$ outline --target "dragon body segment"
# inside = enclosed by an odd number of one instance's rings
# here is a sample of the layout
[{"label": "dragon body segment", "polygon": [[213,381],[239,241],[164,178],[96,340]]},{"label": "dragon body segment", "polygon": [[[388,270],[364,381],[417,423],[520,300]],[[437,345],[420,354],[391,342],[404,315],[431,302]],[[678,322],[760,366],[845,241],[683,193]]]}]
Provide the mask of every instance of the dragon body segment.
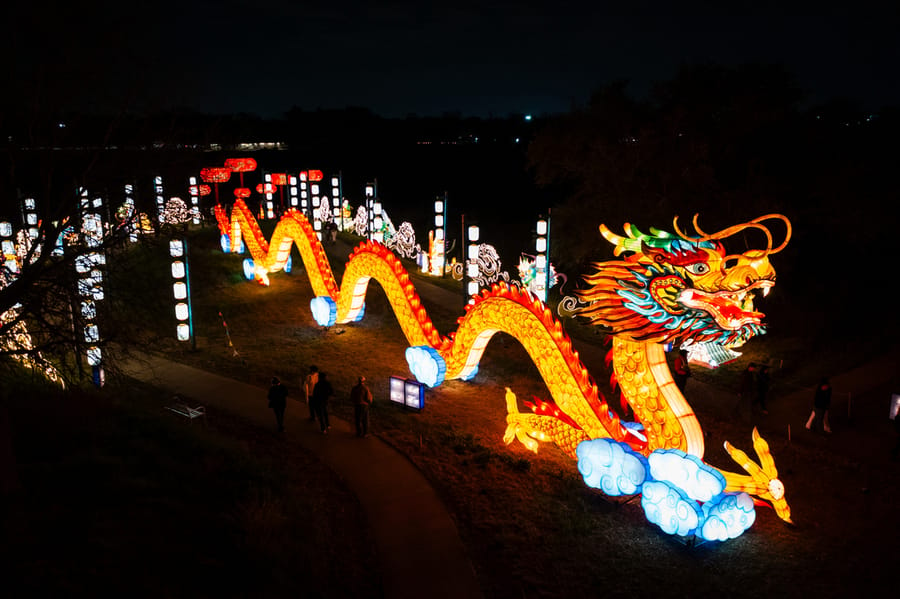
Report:
[{"label": "dragon body segment", "polygon": [[[519,413],[515,395],[508,389],[506,443],[516,439],[535,452],[542,441],[553,442],[574,459],[581,443],[606,437],[646,456],[658,450],[680,451],[698,461],[704,454],[703,434],[695,415],[673,382],[666,363],[663,343],[686,347],[710,342],[734,348],[764,330],[761,314],[753,310],[752,291],[768,291],[776,279],[767,257],[785,246],[773,249],[771,233],[760,222],[779,217],[791,228],[786,218],[772,214],[710,236],[693,223],[700,236],[685,236],[674,221],[677,236],[653,228],[648,236],[627,224],[624,238],[601,226],[601,234],[615,245],[615,256],[628,255],[622,260],[596,264],[598,271],[584,278],[590,287],[579,293],[587,305],[581,314],[613,335],[611,355],[615,380],[639,422],[623,422],[609,408],[562,327],[544,304],[526,290],[500,283],[475,298],[467,307],[456,331],[442,337],[429,318],[404,266],[387,248],[373,241],[363,242],[352,251],[339,288],[319,239],[303,214],[292,209],[283,216],[268,244],[246,204],[237,200],[229,220],[221,206],[215,212],[221,233],[229,237],[229,250],[238,251],[242,236],[252,257],[254,279],[268,285],[267,274],[287,267],[292,243],[297,245],[307,271],[317,299],[331,306],[331,319],[319,320],[321,325],[361,319],[369,281],[374,278],[382,287],[409,344],[428,356],[440,373],[434,381],[473,377],[489,340],[500,331],[515,338],[534,361],[553,400],[526,403],[533,413]],[[790,513],[767,446],[754,430],[754,445],[762,465],[754,464],[746,455],[728,445],[730,455],[747,471],[747,476],[723,471],[728,491],[746,491],[773,504],[781,517],[789,521]],[[762,229],[768,240],[768,248],[727,256],[719,240],[743,228]],[[421,378],[406,350],[411,371]]]}]

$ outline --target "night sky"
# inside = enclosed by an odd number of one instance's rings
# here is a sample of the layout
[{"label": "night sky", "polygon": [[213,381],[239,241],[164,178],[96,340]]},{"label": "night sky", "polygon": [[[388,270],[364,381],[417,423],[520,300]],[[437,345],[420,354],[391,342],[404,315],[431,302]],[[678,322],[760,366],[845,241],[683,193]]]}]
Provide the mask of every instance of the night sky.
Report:
[{"label": "night sky", "polygon": [[751,62],[782,63],[795,77],[811,103],[844,96],[872,112],[885,105],[900,105],[898,19],[864,11],[855,15],[726,17],[696,10],[680,13],[655,8],[653,3],[630,4],[632,16],[608,16],[599,4],[535,3],[530,9],[508,1],[429,6],[424,3],[325,3],[312,7],[286,0],[164,1],[156,2],[115,2],[30,4],[18,7],[5,41],[12,44],[4,59],[13,61],[23,95],[48,96],[56,106],[150,110],[179,107],[218,113],[246,112],[276,118],[293,106],[308,110],[363,106],[385,117],[423,116],[454,112],[480,117],[559,112],[586,101],[594,88],[617,79],[629,79],[632,93],[641,98],[653,83],[673,76],[681,64],[714,63],[727,65]]}]

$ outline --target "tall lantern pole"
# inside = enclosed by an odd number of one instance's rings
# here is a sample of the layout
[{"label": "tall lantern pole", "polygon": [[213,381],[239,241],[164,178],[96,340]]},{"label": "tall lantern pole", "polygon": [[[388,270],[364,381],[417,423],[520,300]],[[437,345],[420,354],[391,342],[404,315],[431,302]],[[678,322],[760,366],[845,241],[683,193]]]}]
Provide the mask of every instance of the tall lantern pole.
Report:
[{"label": "tall lantern pole", "polygon": [[304,215],[310,220],[309,205],[308,182],[308,171],[303,171],[299,173],[299,186],[300,208]]},{"label": "tall lantern pole", "polygon": [[376,196],[376,188],[377,182],[367,183],[365,187],[365,202],[367,218],[366,219],[366,236],[367,240],[372,240],[374,231],[374,199]]},{"label": "tall lantern pole", "polygon": [[474,298],[479,292],[479,286],[478,279],[480,274],[479,270],[478,255],[480,231],[478,226],[474,225],[470,225],[467,232],[468,234],[467,259],[465,265],[465,269],[468,281],[467,290],[468,302],[473,304]]},{"label": "tall lantern pole", "polygon": [[535,248],[536,252],[535,259],[535,294],[541,301],[546,303],[549,289],[549,266],[548,245],[549,219],[539,218],[536,225],[536,233]]},{"label": "tall lantern pole", "polygon": [[176,301],[175,312],[178,323],[176,327],[178,341],[191,341],[192,349],[196,351],[196,339],[193,329],[189,276],[188,247],[186,239],[176,239],[169,242],[169,249],[170,255],[173,259],[171,270],[173,278],[173,294]]},{"label": "tall lantern pole", "polygon": [[340,231],[344,230],[343,204],[342,185],[342,175],[339,170],[338,176],[331,176],[332,197],[333,215],[337,224],[338,217],[340,217]]},{"label": "tall lantern pole", "polygon": [[443,196],[439,196],[434,202],[435,218],[434,223],[435,227],[433,256],[430,256],[431,274],[435,276],[439,276],[443,277],[445,263],[447,212],[447,192],[444,192]]}]

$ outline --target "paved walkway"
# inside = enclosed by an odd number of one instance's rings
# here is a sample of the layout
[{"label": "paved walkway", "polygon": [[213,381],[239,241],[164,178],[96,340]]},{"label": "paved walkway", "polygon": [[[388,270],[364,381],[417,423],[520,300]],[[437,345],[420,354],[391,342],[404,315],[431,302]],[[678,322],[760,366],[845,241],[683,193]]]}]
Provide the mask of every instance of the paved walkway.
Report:
[{"label": "paved walkway", "polygon": [[[454,523],[434,490],[419,470],[404,456],[374,436],[364,439],[357,438],[348,422],[331,417],[332,430],[325,436],[307,422],[308,412],[304,409],[288,409],[285,415],[285,443],[296,443],[313,451],[342,478],[359,499],[367,516],[377,548],[386,598],[477,598],[482,596],[473,568]],[[271,411],[265,406],[267,390],[158,357],[148,356],[141,360],[133,359],[122,365],[127,375],[206,405],[230,412],[266,427],[273,426]]]}]

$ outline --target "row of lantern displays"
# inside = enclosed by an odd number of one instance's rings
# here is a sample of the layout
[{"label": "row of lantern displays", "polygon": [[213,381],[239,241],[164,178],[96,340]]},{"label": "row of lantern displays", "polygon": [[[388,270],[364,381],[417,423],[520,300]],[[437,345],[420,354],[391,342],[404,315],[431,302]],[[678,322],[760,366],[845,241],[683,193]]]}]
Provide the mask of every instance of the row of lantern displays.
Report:
[{"label": "row of lantern displays", "polygon": [[[78,189],[79,210],[82,221],[82,235],[85,251],[76,257],[74,264],[77,276],[77,289],[83,326],[81,336],[87,347],[85,356],[92,369],[95,384],[102,386],[104,378],[102,366],[102,352],[99,346],[100,334],[97,322],[97,302],[104,300],[103,273],[106,261],[101,247],[105,233],[105,229],[102,217],[103,201],[101,197],[90,198],[86,189]],[[39,257],[42,244],[39,219],[34,198],[26,198],[23,203],[23,219],[25,227],[17,232],[13,241],[13,226],[9,221],[0,222],[0,249],[3,259],[3,275],[0,279],[0,287],[5,286],[18,276],[30,251],[32,262]],[[8,345],[11,339],[18,350],[31,350],[31,337],[20,322],[19,328],[2,341]],[[62,255],[62,243],[73,240],[72,227],[66,227],[58,239],[52,254]],[[38,355],[43,372],[51,380],[61,380],[52,365],[46,364]],[[8,312],[0,316],[6,321],[19,306],[15,306]],[[32,359],[30,366],[37,365]]]}]

